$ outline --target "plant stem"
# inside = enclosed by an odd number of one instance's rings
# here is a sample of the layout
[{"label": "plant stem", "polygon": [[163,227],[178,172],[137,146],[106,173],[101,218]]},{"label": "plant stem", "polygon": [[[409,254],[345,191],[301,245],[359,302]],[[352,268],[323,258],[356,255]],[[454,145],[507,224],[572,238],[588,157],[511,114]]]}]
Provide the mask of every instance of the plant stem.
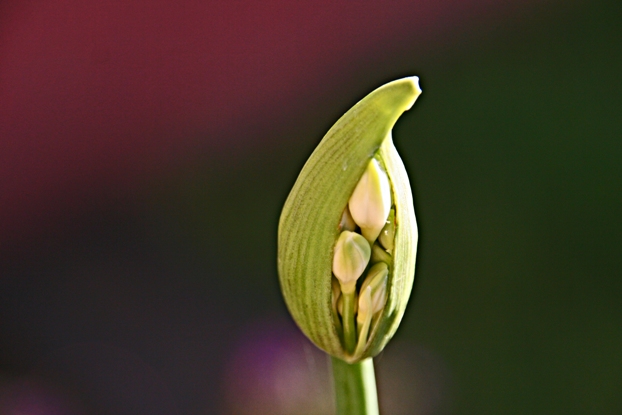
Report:
[{"label": "plant stem", "polygon": [[378,403],[374,370],[372,358],[369,358],[357,363],[349,364],[338,358],[332,357],[332,362],[336,403],[337,411],[337,415],[379,415]]}]

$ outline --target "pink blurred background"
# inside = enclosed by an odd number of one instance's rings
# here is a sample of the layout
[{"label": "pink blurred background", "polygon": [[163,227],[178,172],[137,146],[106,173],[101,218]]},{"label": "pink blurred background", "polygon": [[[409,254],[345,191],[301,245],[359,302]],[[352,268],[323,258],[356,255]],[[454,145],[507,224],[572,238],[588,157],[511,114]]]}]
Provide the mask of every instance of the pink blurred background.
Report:
[{"label": "pink blurred background", "polygon": [[407,1],[358,3],[326,1],[301,2],[273,1],[254,2],[196,1],[64,1],[4,1],[0,7],[0,242],[6,243],[17,234],[23,236],[62,212],[78,209],[85,199],[124,194],[153,175],[166,174],[167,168],[200,155],[214,156],[221,152],[249,152],[293,138],[275,135],[272,142],[253,137],[253,129],[281,124],[320,103],[367,65],[406,48],[418,54],[440,49],[461,37],[462,32],[527,13],[532,4],[523,0],[501,2],[486,0]]}]

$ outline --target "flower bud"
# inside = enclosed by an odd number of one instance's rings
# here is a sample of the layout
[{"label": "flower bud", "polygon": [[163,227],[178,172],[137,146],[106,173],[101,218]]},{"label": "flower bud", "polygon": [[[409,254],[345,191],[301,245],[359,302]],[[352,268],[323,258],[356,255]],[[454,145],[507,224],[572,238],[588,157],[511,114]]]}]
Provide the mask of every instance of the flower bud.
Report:
[{"label": "flower bud", "polygon": [[[391,130],[400,115],[411,107],[421,91],[416,76],[389,83],[372,92],[341,117],[328,132],[305,164],[286,201],[279,221],[278,242],[278,268],[281,288],[285,302],[294,320],[309,339],[326,352],[349,363],[357,362],[378,354],[394,334],[401,320],[413,285],[417,238],[417,228],[409,181],[403,164],[393,144]],[[371,280],[364,292],[356,289],[356,280],[366,271],[373,247],[372,270],[378,261],[388,263],[388,274],[376,288],[376,302]],[[364,327],[369,332],[361,337],[358,327],[353,327],[360,340],[352,347],[352,326],[356,326],[357,316],[352,314],[355,304],[351,302],[362,294],[369,310],[374,310],[373,321],[367,312]],[[390,208],[394,206],[394,236],[384,235],[381,244],[376,240],[385,226]],[[337,311],[339,298],[343,298],[346,317],[340,318]],[[349,223],[346,214],[348,206],[353,220],[360,228],[362,235]],[[333,294],[333,272],[339,283],[340,295]]]},{"label": "flower bud", "polygon": [[360,331],[362,325],[367,321],[371,321],[371,315],[374,315],[372,310],[373,306],[372,291],[370,286],[364,287],[366,288],[361,287],[361,294],[357,301],[358,305],[357,316],[357,323]]},{"label": "flower bud", "polygon": [[386,174],[380,166],[377,160],[372,159],[369,163],[364,173],[358,183],[349,201],[348,206],[353,219],[360,228],[363,235],[371,244],[376,240],[386,222],[391,206],[391,192],[389,180]]},{"label": "flower bud", "polygon": [[343,231],[337,240],[334,251],[333,265],[332,269],[335,276],[341,284],[342,292],[346,293],[350,293],[354,290],[357,279],[361,276],[369,261],[371,253],[371,249],[367,240],[360,235],[350,231]]},{"label": "flower bud", "polygon": [[340,225],[340,229],[342,230],[355,231],[357,226],[352,217],[349,210],[348,206],[346,204],[346,208],[344,210],[341,221]]},{"label": "flower bud", "polygon": [[[380,262],[371,267],[360,289],[361,293],[365,291],[367,287],[371,287],[371,307],[370,311],[372,315],[375,314],[383,309],[386,302],[386,293],[387,279],[389,272],[387,264],[383,262]],[[359,316],[362,322],[364,318],[359,312]],[[361,304],[359,304],[359,309],[361,308]]]},{"label": "flower bud", "polygon": [[370,327],[372,320],[372,313],[371,309],[373,305],[372,300],[372,290],[370,286],[361,289],[361,294],[358,301],[359,305],[358,307],[357,324],[358,339],[356,348],[354,354],[355,356],[363,353],[368,337]]}]

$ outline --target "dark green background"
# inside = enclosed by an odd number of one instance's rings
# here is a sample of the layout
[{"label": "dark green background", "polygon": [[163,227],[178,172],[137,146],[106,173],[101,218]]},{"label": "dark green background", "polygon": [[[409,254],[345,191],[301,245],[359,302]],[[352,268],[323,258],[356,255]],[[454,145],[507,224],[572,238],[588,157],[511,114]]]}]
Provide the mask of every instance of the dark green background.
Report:
[{"label": "dark green background", "polygon": [[[357,100],[382,83],[414,73],[420,77],[423,95],[394,128],[394,139],[411,177],[420,232],[415,291],[394,342],[424,348],[442,361],[448,384],[436,414],[620,414],[622,405],[622,3],[613,1],[543,4],[494,25],[489,22],[438,48],[411,50],[408,39],[373,50],[349,63],[348,74],[335,75],[325,90],[309,92],[294,109],[273,109],[284,114],[277,126],[241,129],[243,134],[256,134],[256,146],[218,154],[204,154],[164,177],[154,179],[130,201],[91,208],[64,230],[61,244],[55,236],[5,262],[5,296],[13,298],[0,307],[5,315],[18,314],[16,325],[54,326],[79,340],[114,338],[140,352],[142,357],[180,383],[173,392],[192,414],[198,393],[187,388],[207,373],[220,373],[234,334],[260,317],[287,319],[276,276],[276,234],[279,211],[304,161],[330,125]],[[86,270],[130,269],[121,290],[159,298],[182,317],[167,319],[169,312],[146,308],[123,329],[112,319],[97,320],[97,314],[76,317],[81,305],[63,307],[49,299],[50,321],[13,311],[28,295],[28,284],[46,284],[49,290],[59,289],[53,277],[75,273],[76,263]],[[16,376],[31,369],[31,357],[63,343],[44,330],[35,335],[14,328],[16,336],[5,342],[4,371]],[[189,320],[189,332],[204,327],[175,344],[165,327]],[[215,376],[205,398],[219,409],[221,398]],[[120,293],[111,288],[101,307]],[[54,379],[53,365],[44,364],[46,375]],[[187,292],[198,296],[188,306]],[[211,355],[198,363],[197,356]]]}]

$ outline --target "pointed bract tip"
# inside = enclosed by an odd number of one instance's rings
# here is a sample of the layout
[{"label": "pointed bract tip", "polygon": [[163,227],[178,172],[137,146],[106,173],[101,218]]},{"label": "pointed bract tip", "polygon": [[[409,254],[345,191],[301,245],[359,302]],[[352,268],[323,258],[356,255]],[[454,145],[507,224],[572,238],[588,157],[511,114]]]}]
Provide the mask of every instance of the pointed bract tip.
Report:
[{"label": "pointed bract tip", "polygon": [[405,78],[402,80],[408,82],[413,90],[413,98],[409,105],[407,106],[406,110],[409,110],[414,104],[418,97],[422,92],[422,91],[419,84],[419,77],[417,76],[413,76]]}]

